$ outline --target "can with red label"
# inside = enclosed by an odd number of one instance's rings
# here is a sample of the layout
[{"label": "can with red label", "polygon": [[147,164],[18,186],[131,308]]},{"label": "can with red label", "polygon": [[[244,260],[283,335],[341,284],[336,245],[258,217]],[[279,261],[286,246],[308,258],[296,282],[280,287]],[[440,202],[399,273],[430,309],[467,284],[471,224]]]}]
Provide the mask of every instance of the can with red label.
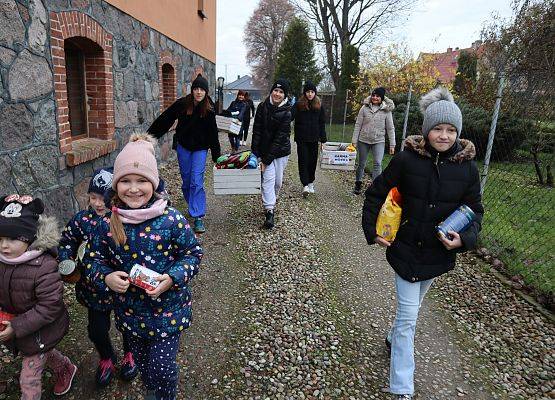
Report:
[{"label": "can with red label", "polygon": [[5,330],[6,326],[1,322],[7,321],[11,321],[15,316],[12,314],[0,310],[0,332]]}]

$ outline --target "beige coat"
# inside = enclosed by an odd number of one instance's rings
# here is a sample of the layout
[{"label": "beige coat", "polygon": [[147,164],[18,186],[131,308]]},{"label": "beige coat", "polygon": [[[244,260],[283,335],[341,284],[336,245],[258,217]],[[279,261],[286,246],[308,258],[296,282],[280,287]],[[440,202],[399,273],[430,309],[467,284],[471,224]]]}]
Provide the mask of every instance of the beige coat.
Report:
[{"label": "beige coat", "polygon": [[395,131],[392,114],[395,107],[394,102],[386,96],[376,111],[374,111],[371,106],[370,97],[366,97],[356,119],[352,140],[352,143],[355,144],[359,141],[364,143],[371,144],[381,143],[385,142],[385,136],[387,133],[389,140],[389,144],[391,147],[395,146]]}]

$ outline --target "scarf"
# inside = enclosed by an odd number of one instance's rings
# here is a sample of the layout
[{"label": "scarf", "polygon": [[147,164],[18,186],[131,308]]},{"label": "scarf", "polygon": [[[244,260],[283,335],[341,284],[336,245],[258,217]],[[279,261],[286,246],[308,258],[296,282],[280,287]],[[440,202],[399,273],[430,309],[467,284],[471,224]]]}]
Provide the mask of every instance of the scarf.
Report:
[{"label": "scarf", "polygon": [[139,224],[151,219],[155,218],[163,214],[166,208],[168,203],[166,199],[158,199],[148,208],[133,209],[129,209],[119,208],[115,206],[112,207],[112,212],[118,214],[118,215],[123,223],[132,224]]},{"label": "scarf", "polygon": [[23,254],[18,257],[14,258],[7,258],[0,254],[0,262],[11,265],[23,264],[36,258],[43,254],[45,252],[42,250],[30,250],[23,253]]}]

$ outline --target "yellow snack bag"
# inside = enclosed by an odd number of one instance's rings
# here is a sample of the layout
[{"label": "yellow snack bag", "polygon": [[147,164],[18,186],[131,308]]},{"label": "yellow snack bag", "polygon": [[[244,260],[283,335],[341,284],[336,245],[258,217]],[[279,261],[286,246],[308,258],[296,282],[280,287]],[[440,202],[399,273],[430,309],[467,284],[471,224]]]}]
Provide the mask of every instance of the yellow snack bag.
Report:
[{"label": "yellow snack bag", "polygon": [[389,192],[384,203],[381,208],[376,223],[376,234],[388,241],[392,242],[395,238],[400,225],[402,215],[401,200],[401,194],[395,186]]}]

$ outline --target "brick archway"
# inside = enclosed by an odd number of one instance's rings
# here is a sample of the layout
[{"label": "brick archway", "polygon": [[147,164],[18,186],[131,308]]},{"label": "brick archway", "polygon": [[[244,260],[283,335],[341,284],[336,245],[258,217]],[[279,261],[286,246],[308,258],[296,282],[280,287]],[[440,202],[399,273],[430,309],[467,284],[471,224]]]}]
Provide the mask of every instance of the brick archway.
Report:
[{"label": "brick archway", "polygon": [[[117,145],[114,139],[115,126],[113,88],[112,55],[113,36],[109,33],[96,21],[86,14],[75,11],[50,13],[51,35],[51,50],[53,63],[58,126],[60,134],[60,150],[66,157],[67,164],[71,166],[105,155],[116,149]],[[88,137],[83,140],[75,140],[72,136],[69,120],[69,108],[66,75],[65,43],[67,39],[81,40],[94,42],[95,51],[86,53],[84,59],[85,83],[85,90],[87,102],[87,119]]]},{"label": "brick archway", "polygon": [[169,51],[165,50],[160,55],[159,63],[158,67],[160,88],[159,92],[160,102],[160,111],[162,112],[174,102],[177,98],[177,69],[179,62],[179,58],[175,56]]}]

